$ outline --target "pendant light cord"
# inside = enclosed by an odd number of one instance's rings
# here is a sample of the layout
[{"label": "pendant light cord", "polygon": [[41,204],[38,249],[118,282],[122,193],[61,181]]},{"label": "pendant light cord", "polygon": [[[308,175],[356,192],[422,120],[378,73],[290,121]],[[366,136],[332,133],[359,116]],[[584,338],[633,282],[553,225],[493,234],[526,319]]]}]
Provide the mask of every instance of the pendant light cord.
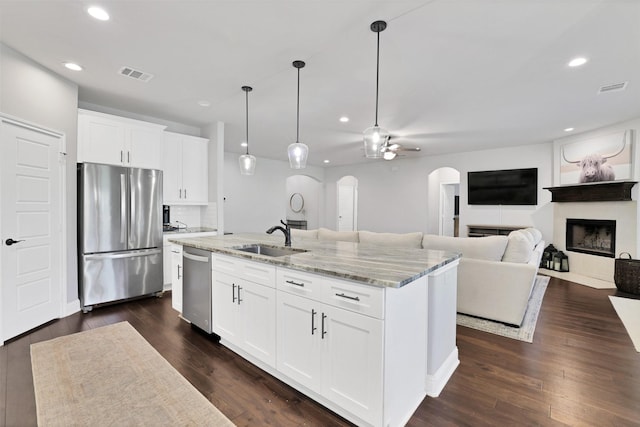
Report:
[{"label": "pendant light cord", "polygon": [[376,95],[375,116],[375,127],[378,127],[378,105],[379,71],[379,61],[380,39],[380,32],[377,32],[377,50],[376,71]]},{"label": "pendant light cord", "polygon": [[299,143],[299,119],[300,89],[300,68],[297,68],[298,75],[297,82],[297,122],[296,139],[296,143]]},{"label": "pendant light cord", "polygon": [[247,142],[246,152],[247,156],[249,153],[249,135],[248,116],[248,91],[245,91],[246,99],[246,144]]}]

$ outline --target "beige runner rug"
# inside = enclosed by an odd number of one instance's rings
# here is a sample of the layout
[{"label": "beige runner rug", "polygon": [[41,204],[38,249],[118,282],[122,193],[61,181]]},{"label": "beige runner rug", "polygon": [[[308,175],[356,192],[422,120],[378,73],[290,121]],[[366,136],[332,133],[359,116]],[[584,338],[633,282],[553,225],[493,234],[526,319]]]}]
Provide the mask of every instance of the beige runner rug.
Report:
[{"label": "beige runner rug", "polygon": [[111,325],[74,334],[31,345],[31,356],[38,422],[38,426],[165,426],[234,426],[227,418],[177,371],[126,321]]},{"label": "beige runner rug", "polygon": [[621,320],[631,339],[637,352],[640,352],[640,300],[638,299],[625,298],[613,296],[608,296],[616,312]]}]

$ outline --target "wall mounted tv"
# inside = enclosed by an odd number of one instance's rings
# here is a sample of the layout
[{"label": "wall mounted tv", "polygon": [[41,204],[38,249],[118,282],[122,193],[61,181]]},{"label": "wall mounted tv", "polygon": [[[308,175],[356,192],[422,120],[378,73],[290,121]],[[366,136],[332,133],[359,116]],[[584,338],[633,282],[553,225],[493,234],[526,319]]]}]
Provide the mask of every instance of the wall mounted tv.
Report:
[{"label": "wall mounted tv", "polygon": [[526,169],[520,169],[468,172],[468,205],[537,205],[537,180],[537,168],[530,168]]}]

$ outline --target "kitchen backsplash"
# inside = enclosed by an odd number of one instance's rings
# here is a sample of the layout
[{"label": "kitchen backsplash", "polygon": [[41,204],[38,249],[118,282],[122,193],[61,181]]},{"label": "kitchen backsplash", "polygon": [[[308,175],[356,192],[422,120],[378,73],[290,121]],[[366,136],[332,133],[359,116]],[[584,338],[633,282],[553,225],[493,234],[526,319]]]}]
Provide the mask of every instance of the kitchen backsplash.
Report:
[{"label": "kitchen backsplash", "polygon": [[200,226],[213,228],[217,229],[217,202],[212,202],[205,206],[200,206],[201,214],[201,220],[202,222]]},{"label": "kitchen backsplash", "polygon": [[204,227],[217,228],[217,204],[214,202],[204,206],[195,206],[171,205],[170,217],[171,223],[175,225],[176,221],[186,224],[189,228],[196,227]]}]

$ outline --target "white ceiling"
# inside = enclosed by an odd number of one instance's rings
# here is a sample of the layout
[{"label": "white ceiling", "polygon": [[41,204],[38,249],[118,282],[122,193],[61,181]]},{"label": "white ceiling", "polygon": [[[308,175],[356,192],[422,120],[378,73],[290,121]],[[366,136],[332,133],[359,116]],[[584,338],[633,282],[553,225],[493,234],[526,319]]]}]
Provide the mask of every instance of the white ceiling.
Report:
[{"label": "white ceiling", "polygon": [[[310,146],[309,164],[322,165],[325,158],[335,165],[365,162],[360,133],[374,123],[376,35],[369,28],[370,23],[379,19],[389,22],[381,37],[379,124],[395,135],[398,142],[423,148],[419,156],[546,142],[566,135],[563,128],[574,127],[577,133],[640,116],[640,0],[484,0],[372,1],[362,0],[96,1],[110,13],[111,21],[100,22],[86,14],[87,1],[0,1],[0,35],[3,42],[78,84],[81,101],[201,127],[218,120],[224,121],[226,151],[241,152],[240,142],[245,139],[245,111],[243,85],[254,86],[249,96],[250,152],[256,156],[286,160],[286,148],[296,137],[296,71],[290,63],[298,58],[308,64],[301,71],[300,140]],[[121,66],[130,66],[155,75],[147,84],[118,75]],[[600,86],[629,80],[626,91],[597,94]],[[568,68],[568,60],[581,55],[590,59],[584,67]],[[62,67],[64,61],[76,61],[86,69],[75,73]],[[207,99],[212,105],[204,109],[196,103]],[[347,124],[337,121],[342,114],[351,118]]]}]

